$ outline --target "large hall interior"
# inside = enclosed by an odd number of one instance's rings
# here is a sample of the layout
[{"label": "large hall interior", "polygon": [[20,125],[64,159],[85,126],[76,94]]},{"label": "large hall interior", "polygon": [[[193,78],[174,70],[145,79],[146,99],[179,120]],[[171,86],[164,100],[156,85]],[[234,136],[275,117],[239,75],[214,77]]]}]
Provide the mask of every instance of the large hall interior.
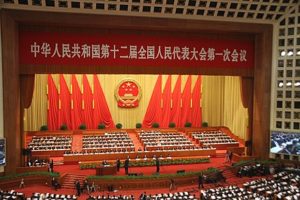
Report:
[{"label": "large hall interior", "polygon": [[269,199],[296,200],[300,198],[300,1],[296,0],[130,0],[3,0],[0,4],[0,63],[1,67],[0,74],[0,199],[59,199],[64,200],[137,199],[146,200],[197,199],[201,200],[226,199]]}]

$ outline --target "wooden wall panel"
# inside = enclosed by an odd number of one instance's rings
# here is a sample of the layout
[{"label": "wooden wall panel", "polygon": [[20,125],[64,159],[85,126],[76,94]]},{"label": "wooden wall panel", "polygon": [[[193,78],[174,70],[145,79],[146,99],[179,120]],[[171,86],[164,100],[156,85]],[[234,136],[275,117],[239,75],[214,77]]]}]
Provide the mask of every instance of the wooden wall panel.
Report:
[{"label": "wooden wall panel", "polygon": [[1,16],[2,18],[2,34],[3,66],[3,85],[4,91],[3,91],[4,131],[4,135],[6,139],[7,145],[6,149],[7,151],[7,163],[5,169],[5,174],[15,172],[16,166],[20,166],[21,156],[21,145],[20,118],[22,118],[20,115],[20,93],[19,76],[18,53],[18,31],[17,24],[11,16],[7,15],[5,11],[3,11]]},{"label": "wooden wall panel", "polygon": [[270,119],[271,87],[271,80],[272,72],[271,74],[272,56],[272,26],[266,27],[266,31],[258,35],[256,41],[256,50],[255,54],[256,58],[256,64],[254,72],[253,111],[253,121],[252,144],[252,152],[254,156],[258,156],[262,157],[267,158],[269,154],[270,132]]}]

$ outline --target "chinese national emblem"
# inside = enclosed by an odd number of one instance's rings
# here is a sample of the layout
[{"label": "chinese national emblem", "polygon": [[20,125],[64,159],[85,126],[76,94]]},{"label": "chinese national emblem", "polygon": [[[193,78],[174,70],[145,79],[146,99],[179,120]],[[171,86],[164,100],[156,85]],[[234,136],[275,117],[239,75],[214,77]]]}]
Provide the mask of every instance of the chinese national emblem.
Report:
[{"label": "chinese national emblem", "polygon": [[135,80],[129,79],[125,79],[119,83],[115,91],[115,95],[117,100],[118,106],[118,107],[125,108],[133,108],[138,107],[139,103],[139,100],[141,96],[141,89],[139,85]]}]

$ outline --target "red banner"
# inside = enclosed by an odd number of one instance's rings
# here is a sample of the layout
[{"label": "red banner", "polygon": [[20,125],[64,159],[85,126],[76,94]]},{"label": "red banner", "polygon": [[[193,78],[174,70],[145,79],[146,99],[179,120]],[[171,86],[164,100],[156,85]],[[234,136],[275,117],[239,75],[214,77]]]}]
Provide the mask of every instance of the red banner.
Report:
[{"label": "red banner", "polygon": [[21,31],[19,36],[20,64],[27,65],[80,65],[85,66],[89,65],[100,66],[154,66],[152,67],[161,66],[170,67],[175,66],[198,67],[215,67],[238,68],[249,68],[254,67],[254,42],[245,40],[232,40],[210,39],[198,37],[174,37],[142,35],[94,34],[46,32],[31,32]]}]

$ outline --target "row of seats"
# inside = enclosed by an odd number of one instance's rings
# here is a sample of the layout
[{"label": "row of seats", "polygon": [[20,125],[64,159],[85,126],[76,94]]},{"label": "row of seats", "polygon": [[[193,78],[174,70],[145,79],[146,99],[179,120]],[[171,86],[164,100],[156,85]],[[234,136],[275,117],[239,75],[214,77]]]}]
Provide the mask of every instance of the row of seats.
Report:
[{"label": "row of seats", "polygon": [[263,178],[256,180],[244,183],[242,188],[236,186],[220,187],[215,189],[201,190],[201,200],[213,200],[218,199],[223,200],[227,199],[238,200],[242,199],[267,200],[300,200],[300,176],[296,174],[289,172],[281,172],[277,174],[270,178]]},{"label": "row of seats", "polygon": [[140,132],[138,135],[140,140],[144,146],[144,151],[150,150],[154,150],[161,147],[162,148],[166,147],[167,148],[173,148],[178,149],[178,147],[186,147],[190,148],[195,146],[189,139],[180,133],[178,132],[172,132],[162,133],[158,131],[151,131],[147,132]]},{"label": "row of seats", "polygon": [[0,190],[0,198],[1,200],[4,199],[2,200],[6,199],[10,200],[12,199],[25,200],[25,195],[23,193],[17,192],[13,190],[9,191],[6,191]]},{"label": "row of seats", "polygon": [[77,199],[76,195],[71,195],[59,194],[43,193],[33,193],[30,199],[33,200],[75,200]]},{"label": "row of seats", "polygon": [[100,135],[94,136],[96,135],[88,136],[84,136],[83,139],[83,149],[99,149],[103,150],[108,149],[119,149],[121,150],[127,148],[134,148],[134,146],[133,142],[129,136],[127,132],[115,132],[113,133],[105,133],[104,135]]},{"label": "row of seats", "polygon": [[238,144],[238,142],[234,139],[229,136],[225,133],[219,130],[218,131],[214,130],[210,130],[212,131],[202,131],[192,132],[192,135],[193,139],[200,143],[203,146],[213,145],[224,144]]},{"label": "row of seats", "polygon": [[141,194],[140,199],[155,200],[159,199],[160,200],[173,200],[177,199],[184,200],[197,200],[197,197],[189,192],[185,191],[185,192],[166,193],[160,193],[152,195]]},{"label": "row of seats", "polygon": [[33,136],[32,141],[28,144],[28,148],[32,150],[33,151],[37,151],[62,150],[70,150],[71,148],[72,137],[70,136]]}]

